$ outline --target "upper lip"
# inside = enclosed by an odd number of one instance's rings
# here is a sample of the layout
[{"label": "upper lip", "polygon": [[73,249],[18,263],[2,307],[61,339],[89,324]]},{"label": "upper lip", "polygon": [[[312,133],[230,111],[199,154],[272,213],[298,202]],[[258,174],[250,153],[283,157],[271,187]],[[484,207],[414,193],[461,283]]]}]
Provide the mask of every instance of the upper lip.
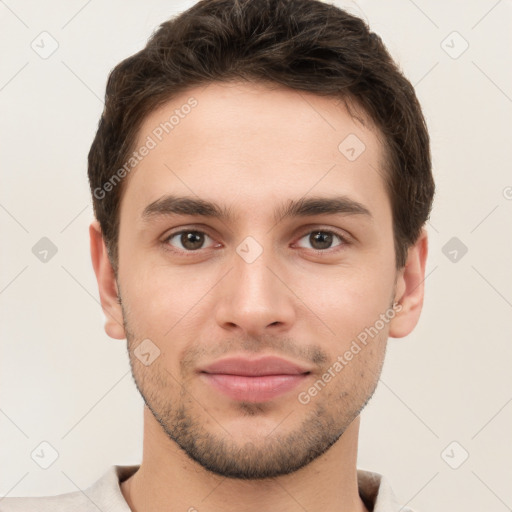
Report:
[{"label": "upper lip", "polygon": [[274,356],[265,356],[255,359],[251,359],[240,357],[231,357],[222,359],[215,362],[200,369],[201,372],[209,373],[226,374],[246,376],[286,375],[296,375],[310,373],[309,369],[296,363]]}]

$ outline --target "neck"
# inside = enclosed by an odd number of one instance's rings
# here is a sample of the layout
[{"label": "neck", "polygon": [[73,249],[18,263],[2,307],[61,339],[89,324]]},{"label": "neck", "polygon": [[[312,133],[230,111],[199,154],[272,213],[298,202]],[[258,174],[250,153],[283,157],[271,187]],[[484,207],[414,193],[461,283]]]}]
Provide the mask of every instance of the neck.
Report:
[{"label": "neck", "polygon": [[328,511],[345,512],[368,512],[358,494],[356,465],[359,424],[359,415],[350,425],[341,437],[327,452],[296,472],[271,479],[257,480],[243,480],[227,478],[211,473],[190,458],[174,441],[170,440],[146,406],[144,412],[144,431],[143,460],[137,472],[121,484],[122,494],[133,512],[143,512],[162,509],[217,512],[230,512],[234,511],[259,512],[263,509],[279,510],[283,512],[324,512]]}]

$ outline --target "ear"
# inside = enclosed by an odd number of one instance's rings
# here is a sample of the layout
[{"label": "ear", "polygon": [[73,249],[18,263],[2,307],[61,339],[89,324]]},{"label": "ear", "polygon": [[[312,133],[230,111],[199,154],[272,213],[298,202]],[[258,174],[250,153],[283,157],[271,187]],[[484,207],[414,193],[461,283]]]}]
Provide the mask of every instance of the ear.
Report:
[{"label": "ear", "polygon": [[415,327],[419,319],[423,304],[424,292],[424,285],[426,261],[428,252],[428,238],[427,231],[423,228],[419,238],[415,244],[409,248],[407,260],[404,268],[401,269],[397,278],[395,303],[400,303],[401,308],[390,322],[389,336],[395,338],[400,338],[408,335]]},{"label": "ear", "polygon": [[110,262],[102,234],[101,228],[98,221],[94,219],[89,228],[91,257],[94,270],[98,284],[100,298],[102,309],[106,316],[105,327],[105,331],[109,337],[116,339],[125,339],[126,337],[123,325],[121,305],[118,302],[118,290],[116,281],[114,271]]}]

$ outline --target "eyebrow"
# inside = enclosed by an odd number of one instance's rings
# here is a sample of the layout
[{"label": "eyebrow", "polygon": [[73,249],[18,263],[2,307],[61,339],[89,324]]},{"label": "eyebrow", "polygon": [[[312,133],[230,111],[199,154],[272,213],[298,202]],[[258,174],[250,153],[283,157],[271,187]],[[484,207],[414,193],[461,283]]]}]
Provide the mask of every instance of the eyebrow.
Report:
[{"label": "eyebrow", "polygon": [[[231,208],[227,208],[207,200],[188,196],[165,195],[146,206],[141,215],[143,222],[150,222],[152,219],[174,215],[185,215],[215,218],[227,222],[232,222],[235,218]],[[371,212],[362,204],[345,196],[319,197],[302,198],[298,200],[291,200],[286,204],[280,205],[274,212],[274,222],[279,222],[284,219],[292,217],[305,217],[326,214],[361,215],[373,218]]]}]

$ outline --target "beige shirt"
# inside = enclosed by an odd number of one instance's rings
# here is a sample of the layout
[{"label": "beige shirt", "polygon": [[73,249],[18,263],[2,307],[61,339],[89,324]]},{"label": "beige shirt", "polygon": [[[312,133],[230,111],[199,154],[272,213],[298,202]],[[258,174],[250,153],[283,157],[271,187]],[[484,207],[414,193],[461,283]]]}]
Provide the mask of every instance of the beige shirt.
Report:
[{"label": "beige shirt", "polygon": [[[120,483],[136,472],[139,466],[115,466],[110,467],[99,480],[83,491],[75,491],[55,496],[33,497],[8,497],[0,498],[0,512],[131,512],[131,511],[121,492]],[[362,470],[357,470],[358,478],[359,493],[367,508],[373,512],[415,512],[407,507],[402,508],[396,499],[386,479],[380,474]]]}]

